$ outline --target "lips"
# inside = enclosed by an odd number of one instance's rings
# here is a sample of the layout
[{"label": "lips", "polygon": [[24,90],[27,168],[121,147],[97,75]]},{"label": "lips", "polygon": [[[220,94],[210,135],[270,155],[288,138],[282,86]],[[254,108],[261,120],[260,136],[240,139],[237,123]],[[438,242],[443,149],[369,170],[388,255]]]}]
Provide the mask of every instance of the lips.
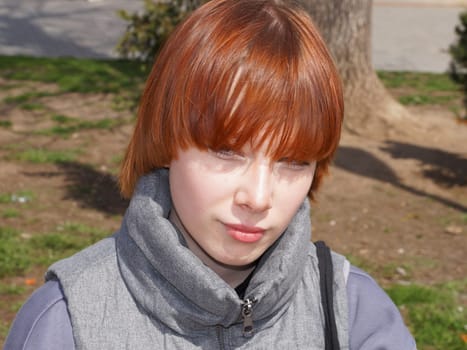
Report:
[{"label": "lips", "polygon": [[227,233],[233,238],[238,241],[244,243],[253,243],[259,241],[263,236],[265,231],[263,228],[243,225],[239,224],[225,224],[227,229]]}]

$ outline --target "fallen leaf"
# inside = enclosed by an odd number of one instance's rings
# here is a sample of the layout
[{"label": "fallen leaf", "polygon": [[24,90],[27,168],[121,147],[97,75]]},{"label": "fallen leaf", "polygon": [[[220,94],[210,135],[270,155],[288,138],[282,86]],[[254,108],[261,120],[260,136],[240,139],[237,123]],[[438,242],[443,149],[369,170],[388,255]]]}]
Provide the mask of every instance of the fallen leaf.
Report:
[{"label": "fallen leaf", "polygon": [[37,280],[34,278],[29,278],[25,279],[25,284],[29,286],[33,286],[37,284]]}]

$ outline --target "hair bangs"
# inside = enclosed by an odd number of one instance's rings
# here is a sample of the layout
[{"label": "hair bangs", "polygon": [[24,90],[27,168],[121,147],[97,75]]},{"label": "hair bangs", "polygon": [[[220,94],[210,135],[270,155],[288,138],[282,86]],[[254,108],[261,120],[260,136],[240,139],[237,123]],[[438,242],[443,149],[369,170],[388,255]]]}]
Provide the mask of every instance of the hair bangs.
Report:
[{"label": "hair bangs", "polygon": [[[303,69],[305,58],[303,54],[297,54],[285,61],[283,54],[277,55],[252,52],[238,60],[230,70],[215,68],[219,62],[213,61],[209,74],[209,79],[192,76],[197,82],[204,81],[208,84],[200,86],[190,100],[189,132],[193,144],[202,149],[217,149],[228,148],[239,152],[246,144],[250,144],[255,148],[267,143],[267,150],[273,159],[289,158],[294,160],[307,161],[321,160],[334,152],[338,138],[333,120],[334,108],[332,101],[323,101],[323,91],[329,83],[324,76],[326,72],[310,72],[308,63]],[[225,68],[223,60],[219,63]],[[239,52],[237,49],[230,52]],[[322,74],[316,78],[317,73]]]}]

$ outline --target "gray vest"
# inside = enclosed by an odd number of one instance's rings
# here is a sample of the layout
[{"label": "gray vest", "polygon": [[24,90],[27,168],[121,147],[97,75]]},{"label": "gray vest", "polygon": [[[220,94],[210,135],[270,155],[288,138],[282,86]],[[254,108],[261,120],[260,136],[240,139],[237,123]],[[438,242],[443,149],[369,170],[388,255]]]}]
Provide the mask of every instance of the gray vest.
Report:
[{"label": "gray vest", "polygon": [[[315,248],[310,242],[309,205],[304,203],[283,235],[261,258],[245,293],[245,300],[241,300],[233,289],[189,251],[181,236],[167,219],[171,205],[166,171],[160,170],[142,178],[125,216],[121,229],[114,235],[69,258],[54,264],[47,273],[47,279],[60,279],[68,305],[77,349],[132,349],[317,349],[324,350],[324,321],[320,295],[318,266]],[[334,273],[334,307],[341,349],[348,349],[348,319],[346,287],[344,272],[345,258],[333,253]],[[247,300],[254,300],[248,316],[242,315]],[[251,320],[253,327],[252,335],[244,332]]]}]

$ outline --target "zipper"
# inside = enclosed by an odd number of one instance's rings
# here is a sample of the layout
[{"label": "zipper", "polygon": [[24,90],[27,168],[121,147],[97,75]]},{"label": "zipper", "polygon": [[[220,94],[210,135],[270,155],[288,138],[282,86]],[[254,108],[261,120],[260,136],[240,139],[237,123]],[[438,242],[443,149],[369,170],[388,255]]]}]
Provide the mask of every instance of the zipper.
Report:
[{"label": "zipper", "polygon": [[258,301],[254,298],[248,298],[243,301],[241,313],[243,320],[243,336],[246,337],[251,337],[254,333],[253,317],[252,313],[253,305]]},{"label": "zipper", "polygon": [[217,325],[216,328],[217,336],[219,344],[219,348],[220,350],[224,350],[224,343],[223,334],[223,330],[221,325]]}]

